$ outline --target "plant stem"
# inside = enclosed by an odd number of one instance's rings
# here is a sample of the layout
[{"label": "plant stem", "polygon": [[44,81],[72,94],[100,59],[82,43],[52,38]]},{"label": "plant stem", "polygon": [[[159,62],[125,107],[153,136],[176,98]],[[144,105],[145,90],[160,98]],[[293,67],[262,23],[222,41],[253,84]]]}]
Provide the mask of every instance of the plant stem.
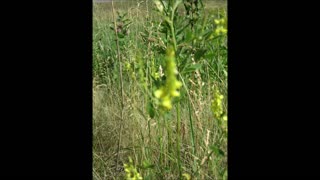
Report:
[{"label": "plant stem", "polygon": [[119,123],[120,129],[118,137],[117,153],[116,168],[117,170],[118,168],[119,160],[120,156],[120,152],[121,138],[123,126],[123,118],[124,100],[123,82],[122,75],[122,69],[120,49],[118,35],[117,30],[117,26],[115,17],[114,13],[114,7],[113,0],[112,1],[112,12],[114,24],[114,29],[116,37],[117,51],[118,58],[119,64],[120,81],[121,97],[121,113],[120,120],[121,122]]},{"label": "plant stem", "polygon": [[180,103],[178,103],[177,106],[177,152],[178,162],[179,174],[180,180],[182,175],[181,166],[180,151],[180,136],[181,132],[180,125]]}]

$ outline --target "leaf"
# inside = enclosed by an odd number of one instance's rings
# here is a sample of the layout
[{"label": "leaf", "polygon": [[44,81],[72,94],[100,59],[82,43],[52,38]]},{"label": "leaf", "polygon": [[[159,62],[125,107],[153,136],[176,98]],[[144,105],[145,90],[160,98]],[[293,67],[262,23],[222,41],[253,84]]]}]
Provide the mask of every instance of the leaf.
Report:
[{"label": "leaf", "polygon": [[[175,31],[177,32],[176,35],[178,35],[182,33],[189,25],[189,24],[182,25],[184,24],[184,21],[182,21],[178,27],[178,29]],[[182,28],[179,28],[180,26]],[[187,30],[189,30],[188,28]]]},{"label": "leaf", "polygon": [[178,4],[182,3],[182,0],[176,0],[174,6],[173,7],[173,11],[175,11],[175,9],[180,5]]},{"label": "leaf", "polygon": [[168,4],[166,1],[160,1],[164,7],[165,14],[166,12],[167,14]]},{"label": "leaf", "polygon": [[151,169],[155,167],[155,165],[150,163],[151,162],[145,161],[143,162],[143,166],[140,167],[143,169]]},{"label": "leaf", "polygon": [[179,59],[181,60],[180,64],[179,62],[178,71],[183,73],[185,68],[189,63],[188,64],[188,60],[191,60],[187,58],[186,54],[183,54],[182,50],[179,55]]},{"label": "leaf", "polygon": [[198,49],[195,54],[195,60],[200,60],[202,56],[203,57],[207,51],[207,49]]},{"label": "leaf", "polygon": [[184,68],[183,73],[190,73],[195,71],[201,68],[202,66],[203,65],[196,63],[198,64],[193,64],[189,65]]},{"label": "leaf", "polygon": [[123,26],[125,27],[123,28],[127,29],[132,23],[133,22],[129,22]]},{"label": "leaf", "polygon": [[147,109],[148,113],[151,118],[154,118],[155,114],[155,112],[153,104],[149,101],[147,105]]},{"label": "leaf", "polygon": [[215,30],[209,29],[211,30],[207,30],[204,34],[203,37],[207,40],[209,40],[210,36],[213,35],[214,31]]},{"label": "leaf", "polygon": [[209,53],[204,56],[204,57],[210,61],[211,60],[215,57],[215,54],[213,53]]},{"label": "leaf", "polygon": [[228,76],[228,72],[225,70],[223,70],[225,76],[227,77]]},{"label": "leaf", "polygon": [[142,110],[137,107],[137,109],[141,116],[147,121],[148,120]]},{"label": "leaf", "polygon": [[178,44],[181,43],[185,42],[184,41],[184,37],[181,33],[180,35],[176,35],[176,40]]},{"label": "leaf", "polygon": [[170,167],[166,167],[168,166],[164,167],[164,169],[166,172],[170,172]]},{"label": "leaf", "polygon": [[121,17],[123,17],[127,16],[128,13],[126,11],[124,14],[123,13]]},{"label": "leaf", "polygon": [[228,171],[226,169],[223,175],[223,180],[228,180]]},{"label": "leaf", "polygon": [[118,35],[119,38],[124,38],[125,36],[126,35],[121,32],[119,32]]},{"label": "leaf", "polygon": [[224,156],[225,155],[224,151],[217,147],[218,146],[213,145],[209,147],[211,148],[210,149],[217,155]]},{"label": "leaf", "polygon": [[193,37],[193,35],[192,31],[188,29],[187,31],[186,29],[185,41],[188,42],[192,41]]}]

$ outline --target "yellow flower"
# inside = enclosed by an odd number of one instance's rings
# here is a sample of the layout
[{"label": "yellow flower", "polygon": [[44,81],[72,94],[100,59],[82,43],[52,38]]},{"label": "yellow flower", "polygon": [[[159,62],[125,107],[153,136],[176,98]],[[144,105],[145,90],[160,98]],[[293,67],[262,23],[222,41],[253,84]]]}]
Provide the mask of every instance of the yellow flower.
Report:
[{"label": "yellow flower", "polygon": [[225,114],[225,117],[224,115],[222,119],[225,121],[227,121],[227,116]]},{"label": "yellow flower", "polygon": [[178,89],[181,88],[182,84],[181,82],[177,80],[176,76],[178,73],[177,68],[175,62],[175,53],[173,47],[168,47],[166,54],[166,72],[165,70],[166,80],[165,85],[154,92],[155,97],[159,99],[161,103],[159,104],[163,107],[169,111],[172,107],[172,102],[171,102],[174,97],[179,97],[180,95]]},{"label": "yellow flower", "polygon": [[170,94],[174,97],[179,97],[180,95],[181,94],[177,91],[174,91]]},{"label": "yellow flower", "polygon": [[183,176],[187,179],[185,180],[191,180],[191,176],[189,174],[185,173],[181,175]]},{"label": "yellow flower", "polygon": [[218,119],[220,119],[222,114],[223,114],[223,110],[222,101],[224,97],[224,96],[220,94],[219,90],[215,89],[214,92],[214,100],[212,102],[212,109],[214,116]]},{"label": "yellow flower", "polygon": [[161,89],[157,90],[154,92],[154,94],[156,98],[160,98],[162,96],[163,92],[163,90]]},{"label": "yellow flower", "polygon": [[216,25],[218,25],[215,31],[216,34],[218,35],[222,34],[226,34],[227,32],[226,23],[226,19],[222,18],[220,19],[215,19],[214,21]]},{"label": "yellow flower", "polygon": [[143,180],[143,178],[142,177],[133,164],[133,162],[131,158],[129,156],[129,164],[124,164],[124,169],[126,173],[126,179],[129,180]]},{"label": "yellow flower", "polygon": [[162,106],[168,109],[171,109],[172,107],[172,106],[171,102],[169,98],[164,98],[162,102]]},{"label": "yellow flower", "polygon": [[223,28],[225,27],[219,26],[218,26],[215,31],[215,33],[219,35],[220,34],[226,34],[227,33],[227,29]]}]

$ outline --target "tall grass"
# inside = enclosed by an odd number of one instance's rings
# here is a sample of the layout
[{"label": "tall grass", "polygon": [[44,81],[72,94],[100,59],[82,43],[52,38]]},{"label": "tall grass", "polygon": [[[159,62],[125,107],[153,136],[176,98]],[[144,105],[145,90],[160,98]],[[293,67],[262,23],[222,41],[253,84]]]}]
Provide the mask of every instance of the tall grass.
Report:
[{"label": "tall grass", "polygon": [[140,176],[144,179],[204,179],[227,179],[227,68],[226,1],[203,1],[204,7],[198,4],[198,8],[188,0],[180,1],[157,1],[147,0],[145,1],[134,1],[94,4],[93,25],[93,115],[94,136],[93,143],[93,174],[95,180],[108,179],[123,179],[129,176]]}]

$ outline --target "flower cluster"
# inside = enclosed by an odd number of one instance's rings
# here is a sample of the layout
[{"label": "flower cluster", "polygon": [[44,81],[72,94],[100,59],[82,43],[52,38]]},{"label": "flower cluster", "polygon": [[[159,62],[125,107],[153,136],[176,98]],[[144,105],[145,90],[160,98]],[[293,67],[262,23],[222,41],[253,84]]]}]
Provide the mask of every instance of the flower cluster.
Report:
[{"label": "flower cluster", "polygon": [[213,93],[214,97],[214,100],[212,102],[212,110],[215,117],[215,118],[220,119],[221,115],[223,114],[223,110],[222,101],[224,97],[224,96],[220,94],[219,89],[218,91],[215,87],[214,94]]},{"label": "flower cluster", "polygon": [[132,159],[129,156],[129,164],[124,164],[124,166],[126,174],[126,179],[129,180],[140,180],[144,179],[142,177],[135,167],[134,167]]},{"label": "flower cluster", "polygon": [[217,26],[216,30],[215,31],[216,34],[218,35],[222,34],[226,34],[227,32],[226,24],[226,20],[222,18],[223,19],[215,19],[214,21]]},{"label": "flower cluster", "polygon": [[227,116],[228,115],[224,114],[222,101],[223,101],[224,97],[219,91],[216,87],[213,94],[214,95],[214,99],[211,106],[213,113],[214,117],[220,121],[222,121],[222,126],[226,131],[227,129]]},{"label": "flower cluster", "polygon": [[160,101],[160,105],[165,108],[169,110],[172,108],[172,102],[171,102],[174,97],[179,97],[180,95],[179,91],[177,90],[182,86],[181,82],[177,80],[176,76],[178,73],[176,66],[175,59],[175,53],[173,47],[168,47],[166,54],[166,69],[165,73],[166,79],[165,85],[161,87],[157,90],[154,93],[155,97],[159,99]]}]

